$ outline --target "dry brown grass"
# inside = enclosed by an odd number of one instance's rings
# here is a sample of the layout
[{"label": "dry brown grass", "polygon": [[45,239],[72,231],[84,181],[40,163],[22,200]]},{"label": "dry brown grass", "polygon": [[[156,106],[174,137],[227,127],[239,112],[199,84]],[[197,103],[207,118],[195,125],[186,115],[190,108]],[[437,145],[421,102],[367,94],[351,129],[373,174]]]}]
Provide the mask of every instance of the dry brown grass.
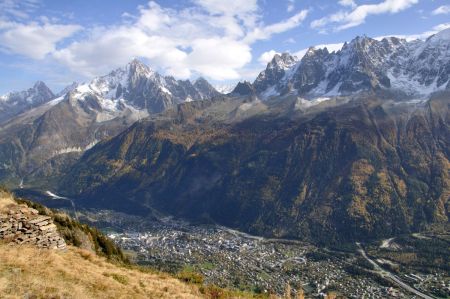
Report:
[{"label": "dry brown grass", "polygon": [[0,190],[0,212],[6,209],[9,206],[18,204],[14,201],[14,200],[12,195],[8,192]]},{"label": "dry brown grass", "polygon": [[78,248],[70,247],[66,252],[46,250],[40,250],[33,247],[17,246],[11,246],[4,244],[0,244],[0,298],[6,298],[129,298],[197,298],[202,297],[197,287],[185,284],[164,274],[145,273],[135,269],[130,269],[113,264],[96,255]]}]

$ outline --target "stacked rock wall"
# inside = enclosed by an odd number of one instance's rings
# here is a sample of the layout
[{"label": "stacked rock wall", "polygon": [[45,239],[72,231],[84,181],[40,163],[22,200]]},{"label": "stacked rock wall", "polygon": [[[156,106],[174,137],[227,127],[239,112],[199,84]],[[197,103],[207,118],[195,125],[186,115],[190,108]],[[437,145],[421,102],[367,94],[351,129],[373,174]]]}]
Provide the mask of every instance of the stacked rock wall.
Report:
[{"label": "stacked rock wall", "polygon": [[56,226],[53,222],[52,218],[48,216],[39,215],[38,211],[23,204],[19,205],[11,205],[7,209],[0,212],[0,240],[18,244],[28,244],[35,245],[40,248],[59,249],[66,249],[66,244],[64,240],[59,234]]}]

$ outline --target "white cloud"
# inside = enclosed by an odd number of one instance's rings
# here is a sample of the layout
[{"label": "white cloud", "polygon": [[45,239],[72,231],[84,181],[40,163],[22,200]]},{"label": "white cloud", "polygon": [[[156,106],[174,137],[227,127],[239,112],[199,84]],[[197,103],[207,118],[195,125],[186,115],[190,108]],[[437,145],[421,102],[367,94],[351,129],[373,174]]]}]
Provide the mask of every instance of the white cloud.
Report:
[{"label": "white cloud", "polygon": [[258,10],[257,0],[237,0],[233,1],[213,0],[195,0],[193,1],[202,7],[212,14],[220,14],[238,16],[244,16],[250,14],[252,14]]},{"label": "white cloud", "polygon": [[437,25],[433,27],[433,31],[435,31],[435,33],[436,33],[440,31],[445,30],[450,28],[450,22],[448,23],[444,23]]},{"label": "white cloud", "polygon": [[77,31],[81,30],[81,26],[75,25],[65,25],[45,23],[43,24],[34,23],[26,24],[22,24],[10,22],[5,22],[0,28],[0,48],[1,50],[22,55],[35,59],[43,59],[48,54],[54,51],[57,43],[66,38],[73,35]]},{"label": "white cloud", "polygon": [[243,74],[245,66],[252,60],[251,45],[258,40],[269,39],[272,35],[284,32],[299,26],[307,15],[307,11],[301,11],[289,19],[273,24],[267,25],[262,22],[256,0],[237,0],[232,2],[219,0],[193,0],[196,6],[177,10],[162,7],[155,2],[140,7],[138,15],[125,14],[126,20],[117,26],[95,28],[88,32],[88,37],[70,44],[66,47],[55,51],[52,56],[60,63],[66,65],[73,71],[88,77],[99,75],[113,68],[127,63],[131,57],[140,57],[145,59],[156,69],[180,78],[188,78],[194,75],[199,75],[215,80],[231,80],[240,78]]},{"label": "white cloud", "polygon": [[[103,74],[130,61],[133,57],[144,58],[155,70],[181,78],[188,78],[199,75],[215,80],[231,80],[238,79],[254,71],[246,68],[252,60],[252,44],[257,41],[270,39],[274,35],[285,32],[299,26],[308,15],[308,10],[299,11],[291,17],[272,24],[265,24],[262,19],[262,12],[257,0],[236,0],[232,1],[214,0],[191,0],[192,6],[181,8],[168,8],[151,1],[144,5],[138,6],[137,14],[123,13],[121,20],[114,25],[103,26],[95,25],[89,28],[83,28],[77,25],[59,24],[57,20],[41,16],[29,22],[11,14],[26,10],[19,3],[29,3],[29,11],[39,0],[0,0],[0,7],[10,11],[5,19],[0,11],[0,49],[9,53],[22,55],[37,60],[49,58],[59,66],[64,66],[71,72],[87,78]],[[67,39],[83,29],[76,39]],[[22,18],[31,17],[25,13]]]},{"label": "white cloud", "polygon": [[307,16],[308,14],[308,10],[303,10],[295,15],[284,21],[263,27],[258,27],[256,28],[246,36],[245,41],[248,43],[252,43],[258,40],[262,40],[270,38],[272,35],[284,32],[294,28],[298,27]]},{"label": "white cloud", "polygon": [[441,6],[432,11],[432,15],[449,14],[450,14],[450,5],[444,5],[442,6]]},{"label": "white cloud", "polygon": [[237,70],[251,61],[252,57],[250,47],[242,42],[230,40],[226,38],[211,38],[209,39],[203,39],[195,40],[192,45],[192,52],[187,57],[186,63],[189,68],[201,74],[206,75],[216,80],[222,80],[239,78],[240,76]]},{"label": "white cloud", "polygon": [[293,38],[288,38],[288,39],[284,41],[284,43],[291,44],[295,44],[296,42],[297,41]]},{"label": "white cloud", "polygon": [[271,61],[276,54],[280,54],[280,53],[274,50],[269,50],[271,51],[264,52],[258,59],[258,60],[261,64],[265,65]]},{"label": "white cloud", "polygon": [[71,36],[83,28],[75,24],[59,24],[54,19],[50,19],[45,16],[39,16],[36,21],[32,21],[31,15],[40,5],[40,0],[0,0],[0,50],[3,52],[22,55],[37,60],[45,58],[50,53],[55,51],[58,43]]},{"label": "white cloud", "polygon": [[424,40],[437,33],[443,30],[448,29],[450,28],[450,22],[448,23],[443,23],[435,26],[430,30],[420,33],[416,34],[404,35],[394,35],[389,35],[376,37],[375,39],[380,40],[387,37],[395,37],[404,39],[408,41],[411,41],[419,39],[420,40]]},{"label": "white cloud", "polygon": [[290,12],[294,11],[295,7],[295,0],[288,0],[287,11],[287,12],[291,13]]},{"label": "white cloud", "polygon": [[0,15],[3,17],[12,17],[21,19],[25,19],[29,18],[29,13],[33,11],[37,8],[39,4],[39,0],[0,0]]},{"label": "white cloud", "polygon": [[357,5],[354,0],[339,0],[339,2],[338,3],[343,6],[348,6],[353,8],[357,6]]},{"label": "white cloud", "polygon": [[368,16],[373,15],[385,14],[387,13],[394,14],[402,11],[418,3],[418,0],[385,0],[377,4],[369,4],[357,6],[350,11],[340,11],[336,13],[314,21],[310,25],[314,29],[324,30],[324,27],[331,24],[338,24],[333,30],[338,31],[343,30],[363,24]]}]

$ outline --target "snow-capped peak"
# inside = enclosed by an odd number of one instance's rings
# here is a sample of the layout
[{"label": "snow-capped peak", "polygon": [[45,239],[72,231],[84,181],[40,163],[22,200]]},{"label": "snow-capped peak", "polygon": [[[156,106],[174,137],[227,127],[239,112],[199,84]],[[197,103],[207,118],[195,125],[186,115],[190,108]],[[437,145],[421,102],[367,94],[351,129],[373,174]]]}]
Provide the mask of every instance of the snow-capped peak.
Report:
[{"label": "snow-capped peak", "polygon": [[220,93],[224,94],[228,94],[232,92],[235,87],[236,87],[237,83],[231,83],[229,84],[224,84],[214,85],[214,88]]},{"label": "snow-capped peak", "polygon": [[45,83],[41,81],[37,81],[33,86],[33,87],[23,91],[17,92],[11,92],[7,94],[0,97],[0,110],[3,114],[0,114],[0,122],[26,111],[44,104],[50,101],[56,97],[51,90],[47,87]]},{"label": "snow-capped peak", "polygon": [[125,105],[131,106],[135,109],[143,109],[152,112],[160,112],[176,104],[184,102],[188,99],[195,101],[213,97],[219,94],[205,79],[200,78],[193,84],[188,80],[177,80],[169,75],[165,77],[159,74],[137,59],[134,59],[125,66],[114,70],[107,75],[95,78],[91,82],[85,83],[77,87],[71,94],[72,98],[81,101],[94,98],[103,110],[111,111],[119,109]]},{"label": "snow-capped peak", "polygon": [[72,83],[64,88],[59,92],[55,95],[58,97],[59,97],[63,96],[77,88],[80,85],[76,82],[72,82]]},{"label": "snow-capped peak", "polygon": [[155,73],[152,69],[139,60],[135,58],[129,63],[128,63],[126,68],[130,75],[133,76],[144,76],[148,78],[152,77]]},{"label": "snow-capped peak", "polygon": [[427,39],[427,42],[433,42],[440,41],[449,42],[450,40],[450,27],[439,32],[434,35],[433,35]]},{"label": "snow-capped peak", "polygon": [[253,84],[258,95],[265,99],[275,96],[295,93],[306,98],[312,98],[326,96],[348,95],[360,92],[380,90],[392,90],[393,92],[422,97],[426,97],[434,92],[450,88],[450,29],[446,29],[432,36],[425,41],[409,41],[395,37],[387,37],[380,39],[375,39],[364,36],[358,36],[350,42],[343,45],[340,50],[329,52],[323,46],[313,47],[298,53],[303,58],[295,63],[285,65],[281,55],[275,56],[264,71],[260,73]]},{"label": "snow-capped peak", "polygon": [[33,86],[33,87],[23,91],[17,92],[10,92],[0,97],[0,101],[14,103],[15,106],[21,102],[26,102],[29,104],[38,104],[43,103],[49,100],[55,96],[43,81],[37,81]]},{"label": "snow-capped peak", "polygon": [[130,83],[135,82],[140,78],[145,80],[153,77],[156,74],[150,68],[137,59],[134,59],[123,67],[115,69],[107,75],[95,78],[91,82],[80,85],[74,91],[78,96],[78,98],[82,98],[87,93],[91,93],[109,99],[115,99],[121,96],[122,92],[119,92],[119,88],[121,90],[129,87]]},{"label": "snow-capped peak", "polygon": [[297,58],[288,53],[282,53],[281,55],[279,54],[275,54],[273,58],[266,68],[271,69],[275,68],[278,69],[286,70],[290,68],[298,62]]}]

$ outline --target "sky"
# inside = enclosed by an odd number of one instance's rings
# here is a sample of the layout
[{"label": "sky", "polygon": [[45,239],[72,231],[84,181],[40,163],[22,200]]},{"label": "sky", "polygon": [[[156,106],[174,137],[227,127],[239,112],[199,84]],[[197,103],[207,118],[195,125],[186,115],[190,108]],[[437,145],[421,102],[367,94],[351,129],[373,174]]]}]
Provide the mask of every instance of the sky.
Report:
[{"label": "sky", "polygon": [[55,93],[73,82],[85,82],[125,65],[134,58],[140,59],[156,71],[182,79],[195,79],[201,76],[218,85],[229,84],[242,80],[253,80],[275,53],[289,52],[301,56],[309,46],[327,45],[330,50],[338,50],[343,42],[350,41],[357,36],[365,35],[370,37],[399,36],[409,39],[425,38],[450,26],[450,0],[158,0],[150,1],[128,0],[0,0],[0,94],[27,89],[38,80],[43,80]]}]

